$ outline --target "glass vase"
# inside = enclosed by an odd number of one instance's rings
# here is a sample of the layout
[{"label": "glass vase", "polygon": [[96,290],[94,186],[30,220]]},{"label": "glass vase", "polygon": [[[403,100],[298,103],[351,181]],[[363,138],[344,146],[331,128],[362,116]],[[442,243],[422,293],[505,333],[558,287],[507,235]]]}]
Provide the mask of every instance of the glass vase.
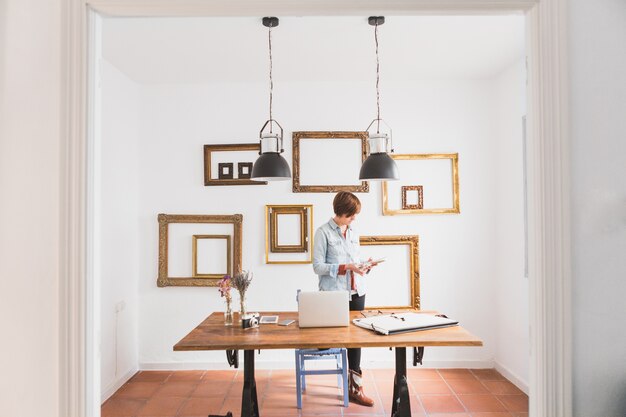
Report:
[{"label": "glass vase", "polygon": [[234,318],[234,314],[232,308],[231,302],[230,300],[226,302],[226,308],[224,314],[224,325],[227,326],[232,326],[233,324]]},{"label": "glass vase", "polygon": [[241,321],[242,319],[247,313],[245,298],[245,293],[240,293],[240,309],[239,320]]}]

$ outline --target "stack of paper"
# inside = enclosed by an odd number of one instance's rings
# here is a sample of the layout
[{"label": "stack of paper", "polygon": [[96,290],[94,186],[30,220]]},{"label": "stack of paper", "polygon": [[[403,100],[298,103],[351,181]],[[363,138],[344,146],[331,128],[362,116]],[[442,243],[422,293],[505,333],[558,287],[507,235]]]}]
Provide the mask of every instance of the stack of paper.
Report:
[{"label": "stack of paper", "polygon": [[357,326],[371,330],[384,335],[445,327],[458,325],[458,321],[430,314],[410,313],[405,313],[380,315],[363,318],[354,319],[353,322]]}]

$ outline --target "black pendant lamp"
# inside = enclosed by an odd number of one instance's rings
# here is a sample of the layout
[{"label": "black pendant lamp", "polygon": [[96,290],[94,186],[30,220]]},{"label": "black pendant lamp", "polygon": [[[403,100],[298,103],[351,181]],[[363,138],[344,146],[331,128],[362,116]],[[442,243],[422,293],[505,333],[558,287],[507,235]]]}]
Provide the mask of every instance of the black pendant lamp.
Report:
[{"label": "black pendant lamp", "polygon": [[[380,117],[379,71],[378,36],[378,26],[384,24],[385,20],[384,16],[370,16],[367,22],[374,27],[376,51],[376,85],[377,107],[377,118],[373,120],[367,128],[368,138],[369,155],[362,165],[359,175],[359,180],[380,181],[399,180],[398,168],[395,162],[388,154],[394,152],[392,140],[392,130]],[[381,122],[387,127],[389,133],[381,132],[380,128]],[[376,133],[370,133],[370,129],[376,123]]]},{"label": "black pendant lamp", "polygon": [[[272,51],[271,34],[272,28],[278,26],[280,20],[276,17],[264,17],[262,21],[263,25],[268,28],[269,52],[269,59],[270,67],[269,76],[270,84],[269,107],[269,118],[265,123],[259,133],[260,141],[260,148],[259,157],[254,163],[251,174],[251,179],[257,181],[278,181],[291,179],[291,172],[288,163],[280,154],[284,152],[283,143],[283,128],[272,116],[273,83],[272,74]],[[273,130],[276,125],[280,131]]]}]

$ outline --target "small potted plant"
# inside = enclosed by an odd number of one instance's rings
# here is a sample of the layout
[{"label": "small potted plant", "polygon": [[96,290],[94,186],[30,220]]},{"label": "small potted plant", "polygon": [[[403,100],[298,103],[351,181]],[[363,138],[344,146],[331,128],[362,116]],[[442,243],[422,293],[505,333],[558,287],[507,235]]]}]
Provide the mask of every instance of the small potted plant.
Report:
[{"label": "small potted plant", "polygon": [[228,275],[224,275],[224,277],[218,282],[220,295],[225,298],[226,304],[226,309],[224,313],[225,326],[229,326],[233,325],[232,297],[230,290],[231,290],[231,277]]},{"label": "small potted plant", "polygon": [[235,274],[232,278],[230,284],[239,292],[240,300],[240,320],[245,316],[247,312],[245,302],[246,292],[250,284],[253,277],[253,273],[245,270]]}]

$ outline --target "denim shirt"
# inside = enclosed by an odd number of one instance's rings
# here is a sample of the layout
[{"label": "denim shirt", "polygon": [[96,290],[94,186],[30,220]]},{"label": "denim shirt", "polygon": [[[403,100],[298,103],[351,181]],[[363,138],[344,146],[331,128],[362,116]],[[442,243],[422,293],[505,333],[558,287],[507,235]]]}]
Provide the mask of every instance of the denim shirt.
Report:
[{"label": "denim shirt", "polygon": [[[319,291],[340,290],[345,290],[351,292],[351,281],[352,271],[346,271],[346,275],[338,275],[339,265],[342,264],[359,263],[363,261],[359,258],[360,252],[359,235],[348,225],[347,231],[345,239],[340,228],[331,217],[329,221],[317,229],[314,239],[313,258],[313,268],[319,279]],[[363,276],[355,275],[355,280],[356,292],[360,297],[366,293],[365,280]]]}]

